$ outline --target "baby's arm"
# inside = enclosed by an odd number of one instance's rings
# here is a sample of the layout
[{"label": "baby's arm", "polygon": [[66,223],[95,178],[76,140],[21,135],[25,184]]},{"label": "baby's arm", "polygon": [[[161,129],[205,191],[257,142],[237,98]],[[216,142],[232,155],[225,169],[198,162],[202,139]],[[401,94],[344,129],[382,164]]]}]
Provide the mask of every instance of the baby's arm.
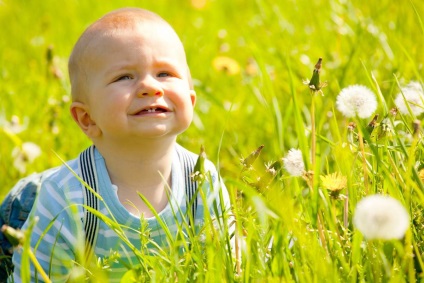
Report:
[{"label": "baby's arm", "polygon": [[[39,195],[33,208],[31,215],[23,227],[24,230],[30,226],[30,222],[38,218],[30,237],[30,246],[43,270],[47,273],[53,282],[66,282],[73,267],[77,255],[81,254],[78,250],[83,251],[83,237],[81,217],[83,208],[70,205],[72,194],[65,193],[65,190],[52,181],[45,181],[40,190]],[[23,265],[22,260],[24,251],[20,248],[14,252],[13,260],[14,266],[14,276],[15,282],[22,282],[21,273]],[[39,273],[36,275],[34,265],[30,263],[30,274],[31,282],[35,282],[37,277],[40,282],[44,282]],[[78,245],[82,249],[75,249]]]}]

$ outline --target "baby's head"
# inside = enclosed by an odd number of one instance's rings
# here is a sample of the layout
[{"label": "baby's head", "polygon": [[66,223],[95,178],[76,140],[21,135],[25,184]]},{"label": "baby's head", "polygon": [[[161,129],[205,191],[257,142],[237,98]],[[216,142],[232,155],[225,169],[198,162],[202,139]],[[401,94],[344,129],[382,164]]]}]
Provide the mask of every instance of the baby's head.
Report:
[{"label": "baby's head", "polygon": [[[112,36],[123,31],[130,31],[134,29],[136,24],[140,24],[145,25],[148,29],[149,25],[153,29],[159,27],[171,30],[170,34],[174,34],[173,38],[169,38],[169,47],[180,49],[182,58],[186,61],[185,56],[184,48],[178,36],[170,25],[162,18],[158,15],[150,11],[138,8],[123,8],[110,12],[89,26],[80,37],[74,47],[70,57],[68,66],[71,85],[71,92],[73,101],[78,101],[83,98],[86,92],[85,87],[88,82],[86,75],[89,67],[90,58],[95,55],[99,46],[99,40]],[[187,72],[190,88],[193,88],[192,81],[189,69],[187,65]]]},{"label": "baby's head", "polygon": [[159,16],[152,12],[136,8],[125,8],[108,13],[87,28],[76,43],[69,60],[69,72],[71,84],[72,98],[71,112],[74,119],[85,133],[91,138],[96,145],[106,141],[112,141],[116,144],[153,137],[174,137],[186,129],[191,123],[196,96],[194,92],[183,46],[178,36],[169,24]]}]

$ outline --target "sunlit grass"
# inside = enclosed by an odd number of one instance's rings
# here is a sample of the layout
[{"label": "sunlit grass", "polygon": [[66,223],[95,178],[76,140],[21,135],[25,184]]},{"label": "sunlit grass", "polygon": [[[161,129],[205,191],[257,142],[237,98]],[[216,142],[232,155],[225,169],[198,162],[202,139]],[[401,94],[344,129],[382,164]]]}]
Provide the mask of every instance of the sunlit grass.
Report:
[{"label": "sunlit grass", "polygon": [[[160,257],[146,259],[156,282],[180,280],[221,281],[318,282],[379,282],[391,280],[398,282],[421,280],[424,248],[422,211],[424,202],[423,167],[422,114],[416,117],[403,113],[389,114],[400,87],[414,80],[423,84],[424,40],[423,16],[424,4],[420,1],[282,1],[191,1],[151,1],[143,3],[143,7],[156,11],[173,25],[184,43],[198,98],[194,122],[188,131],[179,137],[180,143],[195,152],[204,144],[209,158],[217,164],[233,199],[234,210],[237,220],[242,260],[238,269],[236,255],[229,255],[222,242],[211,240],[205,251],[197,250],[180,258],[164,254]],[[67,1],[44,1],[0,1],[0,22],[1,26],[0,59],[0,199],[22,177],[35,171],[41,171],[61,163],[55,152],[64,159],[73,158],[90,144],[68,115],[69,86],[66,63],[73,44],[86,26],[107,11],[122,6],[140,6],[139,1]],[[403,240],[366,240],[352,224],[356,204],[366,196],[378,193],[387,194],[397,199],[406,207],[412,223]],[[336,98],[342,89],[353,84],[365,85],[377,95],[377,125],[371,133],[368,125],[372,119],[345,118],[336,108]],[[273,180],[268,186],[258,187],[259,180],[268,174],[265,165],[281,160],[292,148],[301,150],[307,174],[304,178],[290,176],[281,163]],[[29,141],[39,146],[42,153],[21,172],[14,165],[13,149]],[[329,82],[321,94],[313,94],[303,80],[311,79],[314,66],[320,56],[323,60],[320,80]],[[346,178],[346,186],[335,196],[323,183],[321,177],[336,173]],[[262,145],[263,149],[250,170],[244,170],[240,160]],[[162,275],[164,266],[174,273]],[[311,136],[314,131],[316,136],[314,150]],[[418,124],[418,133],[414,133],[414,122]],[[380,132],[387,126],[391,132]]]}]

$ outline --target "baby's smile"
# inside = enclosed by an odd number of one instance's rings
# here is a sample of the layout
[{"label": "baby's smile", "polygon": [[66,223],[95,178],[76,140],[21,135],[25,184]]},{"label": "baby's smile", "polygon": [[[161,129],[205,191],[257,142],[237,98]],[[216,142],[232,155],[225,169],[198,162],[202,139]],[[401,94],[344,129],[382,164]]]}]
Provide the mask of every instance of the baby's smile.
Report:
[{"label": "baby's smile", "polygon": [[147,112],[151,113],[156,112],[169,112],[166,109],[153,107],[153,108],[144,109],[140,112]]},{"label": "baby's smile", "polygon": [[142,109],[133,115],[139,116],[142,115],[154,114],[167,113],[171,111],[167,108],[163,106],[150,106]]}]

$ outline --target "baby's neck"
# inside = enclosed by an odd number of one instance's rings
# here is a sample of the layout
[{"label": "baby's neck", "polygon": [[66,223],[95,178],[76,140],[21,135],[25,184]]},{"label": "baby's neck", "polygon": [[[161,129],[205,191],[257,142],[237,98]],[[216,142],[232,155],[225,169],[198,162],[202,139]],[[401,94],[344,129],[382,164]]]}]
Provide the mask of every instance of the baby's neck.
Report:
[{"label": "baby's neck", "polygon": [[145,203],[141,199],[138,193],[142,194],[150,203],[158,213],[164,209],[168,202],[166,190],[171,187],[171,171],[172,159],[174,152],[174,144],[167,147],[160,147],[158,144],[158,148],[146,147],[139,148],[131,151],[125,150],[114,151],[111,153],[108,151],[101,152],[105,160],[107,169],[112,183],[118,187],[118,196],[121,202],[130,212],[136,215],[144,214],[146,218],[152,216],[153,214]]}]

